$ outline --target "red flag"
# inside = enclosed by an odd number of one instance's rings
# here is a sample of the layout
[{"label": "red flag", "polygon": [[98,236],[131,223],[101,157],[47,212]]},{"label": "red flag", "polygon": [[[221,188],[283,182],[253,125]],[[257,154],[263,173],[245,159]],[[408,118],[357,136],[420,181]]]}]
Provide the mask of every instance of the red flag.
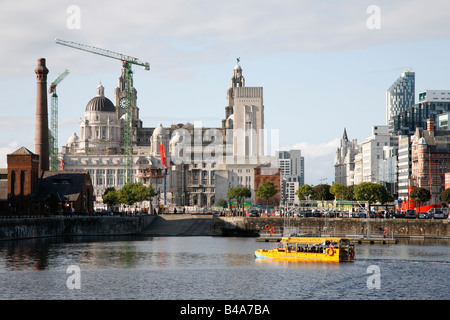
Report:
[{"label": "red flag", "polygon": [[159,146],[161,158],[161,163],[165,166],[163,167],[167,168],[166,157],[165,149],[163,144],[160,144]]},{"label": "red flag", "polygon": [[63,160],[60,160],[60,171],[64,171],[64,164]]}]

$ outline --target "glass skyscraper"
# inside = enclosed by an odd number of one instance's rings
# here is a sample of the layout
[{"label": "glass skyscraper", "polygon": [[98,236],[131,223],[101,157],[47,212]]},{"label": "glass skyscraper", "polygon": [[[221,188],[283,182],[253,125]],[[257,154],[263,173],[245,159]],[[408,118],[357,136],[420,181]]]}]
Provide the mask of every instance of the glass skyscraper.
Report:
[{"label": "glass skyscraper", "polygon": [[401,76],[393,83],[386,93],[386,125],[388,125],[390,130],[393,130],[394,126],[394,117],[398,115],[406,110],[415,104],[415,73],[408,71],[403,72]]}]

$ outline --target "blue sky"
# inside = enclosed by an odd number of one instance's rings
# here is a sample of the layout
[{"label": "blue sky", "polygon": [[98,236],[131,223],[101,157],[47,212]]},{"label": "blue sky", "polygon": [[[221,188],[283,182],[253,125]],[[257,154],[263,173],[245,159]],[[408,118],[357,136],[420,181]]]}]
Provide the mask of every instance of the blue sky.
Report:
[{"label": "blue sky", "polygon": [[[160,121],[165,127],[175,123],[201,121],[204,126],[220,127],[225,113],[226,95],[236,60],[239,56],[247,86],[264,86],[265,128],[278,130],[282,149],[300,148],[306,160],[306,183],[315,185],[322,181],[330,184],[334,179],[334,155],[345,126],[349,137],[361,142],[370,136],[372,125],[385,125],[385,92],[404,70],[410,69],[416,73],[416,92],[427,89],[450,89],[448,77],[450,44],[449,1],[356,1],[245,0],[215,1],[186,0],[150,1],[22,1],[1,1],[0,6],[0,65],[2,69],[0,76],[0,111],[0,167],[6,167],[6,155],[23,146],[33,151],[36,84],[34,70],[38,58],[45,56],[49,70],[48,84],[67,68],[71,73],[57,88],[59,99],[59,145],[63,145],[74,131],[79,135],[79,119],[83,117],[86,104],[95,94],[100,80],[105,88],[105,95],[112,100],[120,72],[121,62],[55,44],[55,38],[83,43],[134,56],[151,64],[150,72],[134,66],[134,85],[138,92],[138,104],[144,127],[155,127]],[[367,22],[374,14],[366,10],[373,4],[379,9],[380,29],[368,29]],[[72,4],[79,9],[79,16],[69,9]]]}]

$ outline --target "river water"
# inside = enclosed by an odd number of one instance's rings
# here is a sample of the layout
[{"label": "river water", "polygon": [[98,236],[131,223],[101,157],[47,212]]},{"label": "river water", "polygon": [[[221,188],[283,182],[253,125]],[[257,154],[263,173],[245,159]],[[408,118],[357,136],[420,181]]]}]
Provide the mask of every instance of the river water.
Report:
[{"label": "river water", "polygon": [[287,300],[448,300],[450,296],[450,241],[406,240],[394,245],[357,245],[355,261],[351,263],[327,263],[281,262],[254,259],[253,252],[259,248],[273,248],[277,243],[261,243],[252,238],[190,237],[150,237],[144,238],[128,237],[96,238],[70,237],[0,242],[0,299],[53,300],[108,300],[112,299],[131,300]]}]

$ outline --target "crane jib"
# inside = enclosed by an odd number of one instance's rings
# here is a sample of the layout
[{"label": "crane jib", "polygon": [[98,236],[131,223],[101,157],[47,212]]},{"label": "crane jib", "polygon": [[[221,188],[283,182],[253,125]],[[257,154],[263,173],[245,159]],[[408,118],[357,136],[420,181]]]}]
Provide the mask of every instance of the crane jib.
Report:
[{"label": "crane jib", "polygon": [[126,61],[133,64],[141,66],[146,70],[150,70],[150,66],[148,62],[142,62],[137,58],[126,55],[112,51],[87,45],[69,41],[59,39],[55,39],[55,42],[58,44],[67,46],[73,48],[92,53],[104,56],[123,61]]}]

